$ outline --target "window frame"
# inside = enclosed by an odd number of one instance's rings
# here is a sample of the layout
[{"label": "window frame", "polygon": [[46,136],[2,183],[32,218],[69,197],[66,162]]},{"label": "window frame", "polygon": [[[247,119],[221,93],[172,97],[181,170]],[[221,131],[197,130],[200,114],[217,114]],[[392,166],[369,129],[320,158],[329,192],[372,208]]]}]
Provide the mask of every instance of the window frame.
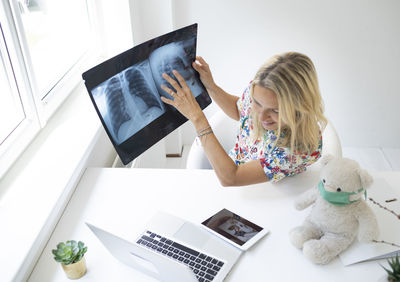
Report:
[{"label": "window frame", "polygon": [[[99,8],[95,4],[95,0],[86,0],[90,26],[91,34],[90,46],[87,50],[78,60],[57,82],[46,95],[43,100],[36,91],[35,79],[27,42],[22,21],[18,0],[9,0],[0,2],[0,19],[2,19],[1,25],[4,36],[4,42],[7,49],[9,58],[16,84],[25,113],[26,117],[19,125],[0,146],[0,179],[5,175],[8,170],[46,124],[49,119],[63,103],[76,87],[82,83],[81,74],[96,63],[100,59],[104,52],[101,42],[102,35],[101,26],[97,24],[101,15]],[[96,25],[100,28],[95,29]]]},{"label": "window frame", "polygon": [[[22,55],[20,52],[20,47],[18,44],[18,39],[12,19],[11,11],[7,7],[7,2],[2,1],[0,5],[0,18],[4,20],[1,22],[2,34],[7,51],[9,62],[13,72],[14,78],[25,114],[25,119],[12,131],[7,139],[0,145],[0,156],[1,160],[0,171],[0,177],[2,177],[11,165],[18,157],[22,151],[33,139],[39,131],[40,129],[39,119],[35,110],[35,103],[24,71],[24,67],[22,63],[19,59]],[[12,74],[6,73],[10,76]]]},{"label": "window frame", "polygon": [[31,91],[33,95],[38,112],[39,120],[42,127],[46,124],[47,120],[51,117],[58,108],[82,79],[80,74],[83,72],[99,57],[102,52],[97,46],[100,44],[93,44],[98,41],[99,35],[93,28],[94,22],[97,17],[94,0],[86,0],[91,31],[91,43],[85,53],[58,81],[42,99],[41,93],[38,93],[33,66],[22,20],[19,1],[17,0],[9,0],[12,14],[16,27],[17,34],[20,41],[22,54],[26,70],[30,83]]}]

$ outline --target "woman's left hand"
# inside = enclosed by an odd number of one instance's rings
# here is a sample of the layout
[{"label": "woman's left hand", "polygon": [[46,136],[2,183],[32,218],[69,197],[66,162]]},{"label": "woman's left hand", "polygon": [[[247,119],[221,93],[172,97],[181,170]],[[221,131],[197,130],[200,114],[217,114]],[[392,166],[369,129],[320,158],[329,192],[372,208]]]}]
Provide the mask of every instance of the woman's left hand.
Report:
[{"label": "woman's left hand", "polygon": [[173,98],[173,100],[161,96],[161,100],[165,103],[171,105],[177,109],[180,113],[193,122],[199,119],[203,114],[202,110],[197,102],[190,89],[187,85],[183,77],[175,70],[173,70],[173,74],[177,79],[179,83],[175,80],[165,73],[161,76],[170,83],[174,90],[169,88],[165,85],[161,85],[161,88]]}]

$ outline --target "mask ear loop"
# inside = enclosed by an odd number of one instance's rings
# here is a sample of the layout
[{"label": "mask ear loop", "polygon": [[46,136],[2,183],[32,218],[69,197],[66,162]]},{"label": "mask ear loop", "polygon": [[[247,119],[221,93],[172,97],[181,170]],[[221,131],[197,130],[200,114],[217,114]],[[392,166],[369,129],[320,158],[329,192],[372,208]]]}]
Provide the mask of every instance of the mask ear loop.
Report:
[{"label": "mask ear loop", "polygon": [[[362,188],[361,187],[358,193],[357,191],[356,194],[360,193],[361,191],[360,190],[364,190],[364,193],[363,193],[366,201],[367,199],[367,190]],[[356,200],[354,201],[350,201],[351,203],[356,202],[358,201]]]}]

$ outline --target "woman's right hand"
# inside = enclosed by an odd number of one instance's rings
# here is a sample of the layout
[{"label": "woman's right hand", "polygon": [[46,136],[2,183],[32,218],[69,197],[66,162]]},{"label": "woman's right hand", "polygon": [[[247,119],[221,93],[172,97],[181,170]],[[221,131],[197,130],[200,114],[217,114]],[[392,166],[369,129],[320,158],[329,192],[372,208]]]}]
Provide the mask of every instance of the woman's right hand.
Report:
[{"label": "woman's right hand", "polygon": [[201,56],[196,56],[196,60],[192,63],[193,68],[199,73],[201,81],[207,89],[208,90],[213,92],[216,87],[216,85],[213,79],[211,71],[208,64],[206,62]]}]

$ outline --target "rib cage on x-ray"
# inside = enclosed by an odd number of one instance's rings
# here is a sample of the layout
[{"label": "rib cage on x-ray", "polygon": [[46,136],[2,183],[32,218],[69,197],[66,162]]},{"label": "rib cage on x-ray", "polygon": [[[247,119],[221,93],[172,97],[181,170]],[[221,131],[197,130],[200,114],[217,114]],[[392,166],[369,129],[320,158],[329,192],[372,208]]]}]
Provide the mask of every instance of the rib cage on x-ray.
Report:
[{"label": "rib cage on x-ray", "polygon": [[211,100],[204,86],[201,82],[199,75],[191,66],[196,55],[197,29],[197,23],[169,33],[142,43],[116,56],[105,61],[82,74],[85,84],[95,108],[105,129],[124,165],[128,163],[187,121],[183,115],[174,107],[161,101],[161,97],[175,99],[161,88],[163,84],[173,88],[161,75],[166,73],[176,80],[172,70],[176,70],[180,73],[202,109],[210,104]]},{"label": "rib cage on x-ray", "polygon": [[174,89],[171,85],[162,78],[161,74],[166,73],[173,77],[172,70],[177,70],[182,75],[193,94],[196,97],[205,91],[200,82],[197,78],[194,71],[191,66],[191,62],[185,49],[185,45],[191,44],[191,40],[187,40],[185,41],[175,42],[167,44],[158,48],[152,52],[149,58],[150,64],[153,71],[153,76],[160,94],[172,100],[172,97],[162,90],[160,86],[162,84],[166,84],[169,88]]},{"label": "rib cage on x-ray", "polygon": [[116,143],[120,144],[165,112],[165,108],[162,102],[152,79],[148,61],[144,61],[129,68],[107,80],[92,91],[96,100],[97,105],[101,103],[101,96],[104,95],[104,105],[98,105],[99,109],[108,128]]},{"label": "rib cage on x-ray", "polygon": [[[188,67],[186,66],[181,58],[177,57],[173,58],[169,58],[161,60],[157,66],[157,69],[156,69],[159,74],[166,73],[170,75],[172,74],[172,70],[176,70],[187,80],[189,79],[191,74],[188,75],[188,70],[187,72]],[[169,88],[173,89],[173,87],[166,81],[163,83],[166,84]],[[166,92],[162,94],[166,95]]]},{"label": "rib cage on x-ray", "polygon": [[119,77],[112,77],[106,85],[104,90],[107,108],[108,118],[104,121],[109,124],[109,127],[112,131],[116,138],[118,132],[117,132],[121,125],[131,119],[125,106],[125,100],[122,92],[121,83]]},{"label": "rib cage on x-ray", "polygon": [[153,88],[150,87],[154,82],[146,76],[142,69],[136,66],[133,66],[124,71],[124,77],[127,82],[126,86],[131,95],[137,97],[141,97],[149,108],[156,107],[163,108],[163,104],[159,97],[154,95],[154,91],[157,91],[157,89],[153,87]]},{"label": "rib cage on x-ray", "polygon": [[115,142],[120,144],[160,116],[165,112],[165,105],[161,100],[160,95],[165,95],[167,98],[174,99],[161,89],[161,84],[166,84],[172,89],[168,82],[162,78],[162,73],[167,73],[173,76],[171,71],[174,69],[180,73],[192,91],[193,95],[196,97],[205,91],[191,66],[191,62],[184,46],[192,44],[190,40],[170,43],[156,49],[150,54],[149,58],[126,69],[115,75],[92,90],[92,92],[104,121]]}]

